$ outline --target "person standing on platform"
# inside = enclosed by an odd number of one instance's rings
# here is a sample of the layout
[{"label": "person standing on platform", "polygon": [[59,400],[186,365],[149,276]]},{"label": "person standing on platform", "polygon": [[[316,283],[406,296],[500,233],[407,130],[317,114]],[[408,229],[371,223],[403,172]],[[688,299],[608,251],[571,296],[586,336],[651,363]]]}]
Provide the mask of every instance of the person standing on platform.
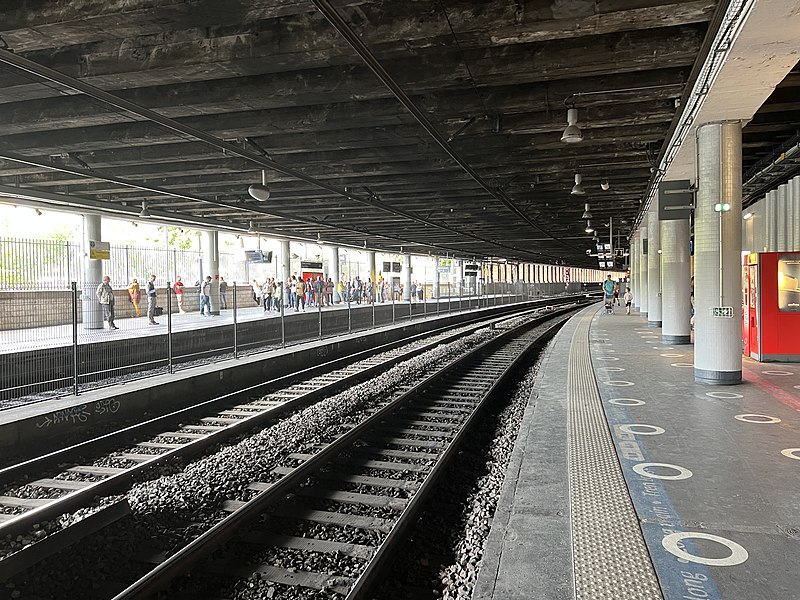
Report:
[{"label": "person standing on platform", "polygon": [[181,276],[176,276],[176,280],[173,284],[173,288],[176,298],[178,309],[181,314],[185,314],[184,305],[184,284],[182,283]]},{"label": "person standing on platform", "polygon": [[611,296],[612,298],[615,286],[611,275],[608,275],[606,280],[605,280],[602,285],[607,301]]},{"label": "person standing on platform", "polygon": [[134,309],[136,317],[140,317],[141,315],[139,303],[140,303],[140,287],[137,279],[134,277],[128,287],[129,297]]},{"label": "person standing on platform", "polygon": [[633,296],[629,287],[627,287],[625,293],[623,297],[625,303],[626,309],[626,315],[630,315],[631,306],[632,304]]},{"label": "person standing on platform", "polygon": [[228,286],[223,277],[220,277],[219,287],[220,295],[220,303],[221,309],[227,309],[227,301],[226,294]]},{"label": "person standing on platform", "polygon": [[207,276],[200,286],[200,315],[205,317],[205,308],[208,307],[208,316],[211,316],[210,294],[211,286],[211,277]]},{"label": "person standing on platform", "polygon": [[620,288],[619,284],[615,284],[614,287],[613,294],[616,305],[619,306],[620,302],[619,298]]},{"label": "person standing on platform", "polygon": [[256,279],[253,279],[251,283],[253,301],[258,305],[261,305],[262,288],[258,283]]},{"label": "person standing on platform", "polygon": [[306,284],[302,278],[298,278],[297,281],[295,291],[296,295],[295,306],[295,311],[298,311],[302,304],[302,310],[305,311],[305,302]]},{"label": "person standing on platform", "polygon": [[114,330],[118,329],[114,322],[115,318],[115,300],[112,287],[110,285],[110,277],[106,275],[98,286],[96,292],[96,296],[103,309],[104,317],[108,323],[109,329]]},{"label": "person standing on platform", "polygon": [[157,325],[159,323],[154,320],[157,301],[157,294],[155,285],[156,275],[151,275],[146,287],[148,306],[147,315],[148,313],[149,324]]}]

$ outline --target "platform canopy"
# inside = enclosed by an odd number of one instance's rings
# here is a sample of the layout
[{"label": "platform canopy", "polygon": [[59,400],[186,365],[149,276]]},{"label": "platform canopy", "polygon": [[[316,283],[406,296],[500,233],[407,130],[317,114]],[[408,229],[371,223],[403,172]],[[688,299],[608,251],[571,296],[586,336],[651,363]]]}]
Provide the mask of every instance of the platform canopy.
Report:
[{"label": "platform canopy", "polygon": [[[585,250],[595,247],[583,216],[589,202],[592,225],[606,242],[611,218],[623,246],[681,105],[707,52],[727,0],[488,0],[302,0],[66,0],[55,3],[35,0],[0,7],[0,197],[10,200],[16,193],[29,203],[58,204],[138,218],[140,212],[171,222],[292,237],[383,250],[596,266]],[[574,109],[581,142],[563,142],[569,109]],[[578,174],[586,195],[571,194]]]}]

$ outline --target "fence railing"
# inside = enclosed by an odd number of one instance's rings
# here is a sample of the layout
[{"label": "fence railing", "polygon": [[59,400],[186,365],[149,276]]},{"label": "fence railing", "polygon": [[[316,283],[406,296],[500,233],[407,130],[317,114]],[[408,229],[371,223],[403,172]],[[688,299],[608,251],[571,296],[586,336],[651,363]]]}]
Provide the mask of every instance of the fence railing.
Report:
[{"label": "fence railing", "polygon": [[121,289],[105,295],[97,282],[79,284],[73,280],[67,290],[39,283],[39,288],[0,293],[0,315],[6,314],[18,327],[0,331],[0,408],[83,392],[90,388],[190,367],[209,360],[231,359],[292,344],[427,317],[577,292],[560,284],[493,284],[489,290],[465,286],[433,299],[427,290],[410,299],[382,298],[376,292],[363,298],[323,294],[315,298],[313,291],[301,299],[280,287],[273,296],[254,300],[251,287],[232,284],[223,295],[215,288],[207,308],[197,288],[186,286],[180,299],[169,286],[158,286],[155,299],[149,301],[143,286],[138,298]]},{"label": "fence railing", "polygon": [[[81,285],[84,281],[84,251],[80,245],[65,241],[0,238],[0,290],[37,290],[43,285],[56,289],[68,290],[70,282],[74,281]],[[115,287],[127,286],[135,277],[141,284],[154,273],[160,281],[174,281],[177,276],[181,276],[185,283],[193,283],[208,275],[208,265],[203,265],[203,254],[198,251],[175,248],[157,248],[111,244],[110,259],[103,261],[103,273],[110,276]],[[237,253],[219,253],[220,272],[225,279],[247,281],[244,263]]]}]

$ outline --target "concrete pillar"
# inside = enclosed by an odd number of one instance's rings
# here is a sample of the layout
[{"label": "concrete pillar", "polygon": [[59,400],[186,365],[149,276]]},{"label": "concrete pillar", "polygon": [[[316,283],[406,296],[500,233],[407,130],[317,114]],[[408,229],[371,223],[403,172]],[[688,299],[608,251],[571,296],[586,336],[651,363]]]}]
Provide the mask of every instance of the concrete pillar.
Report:
[{"label": "concrete pillar", "polygon": [[209,311],[211,315],[220,315],[220,309],[219,272],[219,245],[218,232],[214,230],[210,231],[206,231],[205,263],[207,269],[206,276],[211,275],[210,300],[210,304]]},{"label": "concrete pillar", "polygon": [[639,292],[640,300],[640,316],[644,317],[648,317],[648,308],[649,304],[648,289],[649,278],[648,275],[648,256],[645,252],[648,240],[648,230],[647,221],[648,215],[643,220],[639,230],[640,242],[639,262],[640,286]]},{"label": "concrete pillar", "polygon": [[377,281],[376,256],[376,251],[368,251],[368,264],[369,274],[368,276],[372,281],[374,285]]},{"label": "concrete pillar", "polygon": [[[291,275],[291,249],[289,240],[281,240],[280,245],[280,258],[281,262],[280,277],[285,286],[286,281]],[[334,248],[336,258],[338,264],[338,249]]]},{"label": "concrete pillar", "polygon": [[439,258],[434,256],[434,280],[433,284],[432,297],[438,299],[440,296],[440,283],[439,262]]},{"label": "concrete pillar", "polygon": [[[741,162],[741,123],[737,122],[708,123],[697,129],[698,152],[698,190],[695,215],[695,380],[699,383],[722,384],[736,384],[742,381],[741,310],[741,187],[742,183]],[[732,307],[732,318],[715,314],[715,307]],[[715,212],[715,203],[729,203],[731,209],[726,212]]]},{"label": "concrete pillar", "polygon": [[405,254],[403,258],[404,258],[404,279],[403,300],[410,301],[411,283],[412,278],[411,267],[411,254]]},{"label": "concrete pillar", "polygon": [[336,303],[340,302],[341,298],[338,292],[337,284],[341,279],[341,274],[339,252],[339,247],[333,246],[329,248],[329,268],[328,275],[333,281],[334,285],[333,298]]},{"label": "concrete pillar", "polygon": [[[83,221],[84,283],[81,296],[82,304],[82,324],[84,329],[103,329],[103,309],[96,298],[96,291],[103,278],[103,270],[102,259],[90,259],[90,241],[102,241],[101,232],[101,216],[97,214],[83,214]],[[128,282],[111,281],[111,287],[127,286]],[[146,297],[143,292],[142,297]]]},{"label": "concrete pillar", "polygon": [[690,255],[689,248],[690,238],[689,223],[687,219],[661,221],[660,226],[661,237],[662,311],[662,342],[667,345],[680,344],[689,344],[691,340],[690,324],[691,314],[690,283]]},{"label": "concrete pillar", "polygon": [[648,327],[660,328],[662,324],[662,299],[661,276],[660,231],[660,223],[658,213],[658,199],[656,195],[650,208],[648,220]]},{"label": "concrete pillar", "polygon": [[[451,273],[451,277],[453,289],[452,294],[455,296],[461,296],[462,265],[462,261],[453,258],[452,262]],[[518,265],[518,273],[520,267]]]},{"label": "concrete pillar", "polygon": [[637,271],[638,265],[638,235],[634,234],[631,238],[630,243],[630,253],[631,291],[633,295],[632,309],[638,310],[639,304],[639,289],[639,275]]}]

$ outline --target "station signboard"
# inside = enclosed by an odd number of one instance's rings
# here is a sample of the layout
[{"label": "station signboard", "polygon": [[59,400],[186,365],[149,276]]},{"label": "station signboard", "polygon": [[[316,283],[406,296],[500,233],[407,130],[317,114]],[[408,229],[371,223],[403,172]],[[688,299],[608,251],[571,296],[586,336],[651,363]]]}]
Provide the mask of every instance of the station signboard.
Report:
[{"label": "station signboard", "polygon": [[101,241],[89,240],[89,259],[110,260],[110,243]]},{"label": "station signboard", "polygon": [[253,264],[264,263],[272,263],[272,252],[266,252],[259,250],[245,250],[245,258],[246,262]]}]

